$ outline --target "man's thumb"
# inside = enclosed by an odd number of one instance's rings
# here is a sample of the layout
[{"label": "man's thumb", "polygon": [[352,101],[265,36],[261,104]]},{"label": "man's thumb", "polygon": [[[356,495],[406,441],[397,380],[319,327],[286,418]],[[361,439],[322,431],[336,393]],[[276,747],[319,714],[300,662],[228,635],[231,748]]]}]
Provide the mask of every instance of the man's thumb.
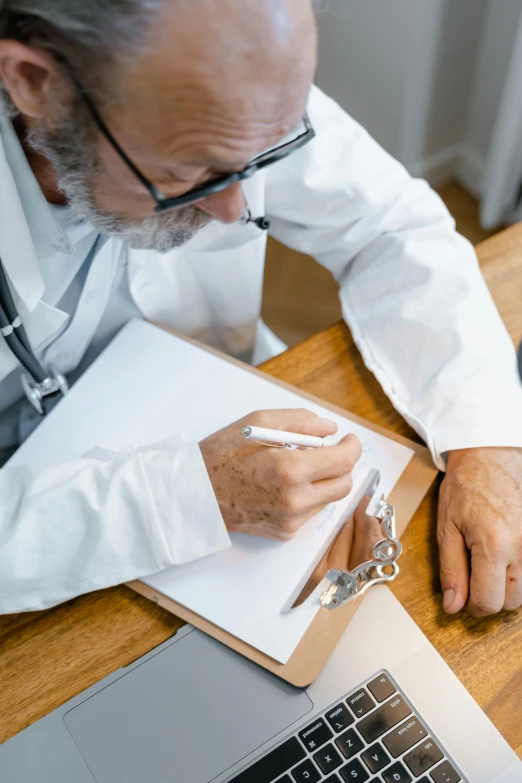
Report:
[{"label": "man's thumb", "polygon": [[444,595],[443,602],[443,608],[449,615],[459,612],[467,602],[469,591],[469,561],[467,548],[463,537],[459,530],[451,523],[439,523],[438,533],[440,556],[440,578],[442,590]]}]

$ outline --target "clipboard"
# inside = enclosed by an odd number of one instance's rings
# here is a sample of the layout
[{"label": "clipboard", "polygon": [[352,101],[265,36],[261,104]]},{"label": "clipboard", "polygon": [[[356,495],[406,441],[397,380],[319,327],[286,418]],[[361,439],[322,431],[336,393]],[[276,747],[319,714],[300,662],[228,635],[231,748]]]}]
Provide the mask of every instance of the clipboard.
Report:
[{"label": "clipboard", "polygon": [[[278,662],[182,605],[142,582],[135,579],[127,585],[136,592],[292,685],[302,688],[310,685],[317,677],[326,663],[359,605],[364,599],[364,595],[331,611],[324,607],[320,608],[311,624],[286,664]],[[240,367],[247,372],[251,372],[302,397],[305,405],[307,400],[320,405],[347,419],[412,449],[415,454],[386,501],[395,507],[397,536],[401,537],[431,486],[438,473],[427,448],[381,427],[267,374],[173,330],[166,329],[177,337]]]}]

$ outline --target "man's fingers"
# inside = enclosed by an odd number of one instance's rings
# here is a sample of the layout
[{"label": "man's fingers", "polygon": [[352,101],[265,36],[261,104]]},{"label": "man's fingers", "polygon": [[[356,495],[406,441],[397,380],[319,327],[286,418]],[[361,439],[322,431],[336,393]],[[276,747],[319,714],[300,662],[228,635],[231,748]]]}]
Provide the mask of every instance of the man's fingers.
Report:
[{"label": "man's fingers", "polygon": [[443,608],[449,615],[460,611],[467,602],[469,591],[469,555],[464,539],[460,532],[449,522],[439,520],[438,535],[440,554],[440,578],[443,595]]},{"label": "man's fingers", "polygon": [[247,416],[244,421],[248,424],[266,428],[311,435],[321,437],[325,437],[336,433],[338,428],[336,423],[328,419],[322,419],[314,413],[306,409],[285,409],[283,410],[272,410],[258,411]]},{"label": "man's fingers", "polygon": [[478,545],[471,548],[471,567],[470,594],[467,606],[468,612],[474,616],[479,617],[499,612],[503,607],[505,601],[507,564],[505,559],[498,554],[489,551]]},{"label": "man's fingers", "polygon": [[322,559],[297,600],[293,606],[297,606],[304,602],[311,594],[330,569],[346,570],[348,566],[353,537],[354,523],[354,516],[352,516],[345,524],[329,551]]},{"label": "man's fingers", "polygon": [[317,513],[322,509],[318,508],[310,508],[303,512],[282,520],[276,525],[272,525],[273,533],[270,537],[281,541],[291,541],[303,525],[307,522]]},{"label": "man's fingers", "polygon": [[339,444],[318,449],[310,449],[300,452],[300,460],[309,481],[316,482],[351,474],[362,453],[362,446],[360,440],[354,435],[346,435]]},{"label": "man's fingers", "polygon": [[349,563],[350,571],[363,563],[371,559],[372,553],[372,545],[382,538],[382,533],[380,521],[374,517],[369,516],[366,512],[371,499],[370,497],[365,497],[359,505],[355,513],[354,534]]},{"label": "man's fingers", "polygon": [[506,579],[506,585],[504,605],[504,609],[508,611],[514,611],[522,606],[522,565],[517,566],[513,565],[510,565],[507,570]]},{"label": "man's fingers", "polygon": [[[328,569],[334,569],[347,570],[349,566],[350,558],[354,533],[354,525],[355,519],[353,514],[344,525],[329,553],[327,560]],[[325,575],[326,571],[322,574]]]},{"label": "man's fingers", "polygon": [[352,479],[350,474],[317,482],[302,490],[300,496],[306,507],[313,508],[319,506],[323,506],[329,503],[335,502],[344,498],[351,492],[352,486]]}]

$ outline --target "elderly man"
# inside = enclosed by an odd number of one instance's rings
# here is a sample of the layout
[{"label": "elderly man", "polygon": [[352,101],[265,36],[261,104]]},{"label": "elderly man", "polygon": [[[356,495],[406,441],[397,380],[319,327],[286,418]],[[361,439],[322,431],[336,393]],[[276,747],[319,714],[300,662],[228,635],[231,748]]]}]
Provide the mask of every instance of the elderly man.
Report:
[{"label": "elderly man", "polygon": [[[3,336],[0,346],[0,443],[7,457],[40,418],[22,392],[20,359],[33,372],[29,387],[39,387],[53,365],[73,383],[125,322],[136,315],[162,322],[247,360],[259,360],[282,348],[259,320],[267,216],[277,240],[313,256],[337,278],[345,316],[363,356],[398,410],[427,442],[437,465],[446,471],[439,508],[441,575],[445,611],[487,614],[522,604],[522,400],[512,347],[480,275],[473,249],[456,232],[445,207],[425,183],[413,180],[348,115],[313,86],[317,34],[310,0],[0,0],[0,81],[3,91],[0,156],[0,255],[3,267]],[[204,556],[228,545],[228,530],[239,530],[280,538],[290,537],[318,506],[346,495],[361,448],[354,437],[326,450],[285,452],[245,445],[237,423],[196,445],[175,437],[133,453],[114,453],[110,460],[87,458],[62,465],[0,470],[0,610],[6,612],[44,608],[74,596]],[[256,414],[261,425],[325,436],[336,428],[306,411],[268,411]],[[42,398],[47,410],[60,390]],[[19,312],[28,340],[15,319]]]}]

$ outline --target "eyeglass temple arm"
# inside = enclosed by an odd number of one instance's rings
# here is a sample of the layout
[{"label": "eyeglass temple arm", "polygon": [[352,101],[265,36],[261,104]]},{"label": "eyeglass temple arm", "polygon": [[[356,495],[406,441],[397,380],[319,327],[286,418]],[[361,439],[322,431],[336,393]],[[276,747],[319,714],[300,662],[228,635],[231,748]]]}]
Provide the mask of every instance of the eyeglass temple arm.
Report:
[{"label": "eyeglass temple arm", "polygon": [[86,90],[83,87],[74,77],[71,77],[77,91],[80,97],[86,105],[96,125],[102,134],[147,190],[157,204],[161,203],[164,196],[142,173],[125,152],[111,133],[101,117],[97,109]]}]

